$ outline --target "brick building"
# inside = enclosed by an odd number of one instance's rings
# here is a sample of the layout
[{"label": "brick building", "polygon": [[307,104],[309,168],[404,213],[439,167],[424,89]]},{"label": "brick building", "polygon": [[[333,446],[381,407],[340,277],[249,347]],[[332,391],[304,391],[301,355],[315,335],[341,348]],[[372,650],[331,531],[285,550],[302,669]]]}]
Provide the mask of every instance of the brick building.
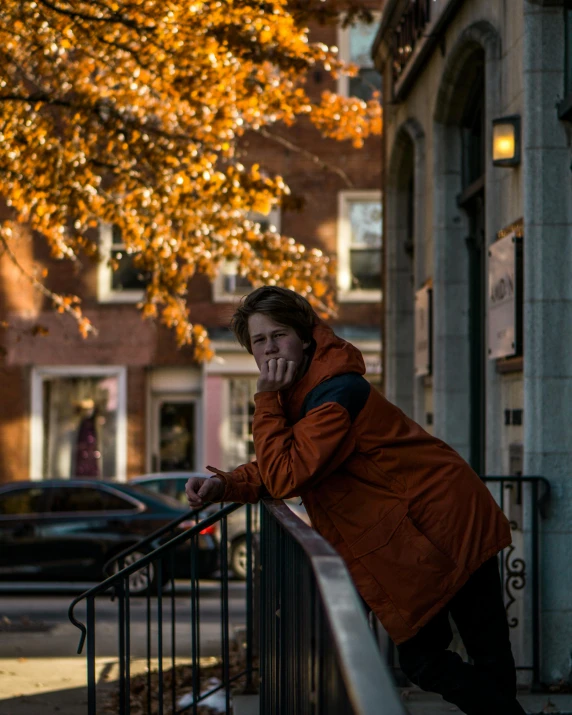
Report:
[{"label": "brick building", "polygon": [[[193,278],[190,294],[192,319],[208,327],[218,355],[210,364],[195,364],[189,347],[178,351],[170,331],[142,319],[136,305],[143,287],[112,226],[101,225],[98,231],[103,260],[99,263],[86,261],[79,271],[72,263],[52,261],[44,242],[21,225],[16,246],[22,264],[48,268],[48,285],[59,292],[81,295],[85,312],[100,333],[83,341],[69,317],[56,315],[5,254],[0,257],[0,320],[8,320],[12,328],[0,334],[0,481],[79,476],[126,478],[149,471],[203,470],[206,463],[228,468],[252,458],[250,428],[257,371],[253,359],[238,346],[226,328],[236,300],[249,289],[229,264],[214,284],[200,276]],[[260,219],[276,223],[282,232],[338,258],[339,314],[335,329],[363,349],[372,381],[380,381],[380,346],[381,146],[378,138],[370,139],[363,150],[324,139],[308,124],[300,124],[290,130],[282,129],[284,138],[344,171],[351,186],[336,172],[322,170],[308,155],[255,135],[247,140],[245,161],[257,161],[271,172],[279,172],[302,201]],[[339,46],[342,56],[358,60],[363,69],[358,78],[341,80],[339,90],[367,97],[379,78],[372,66],[370,51],[375,25],[348,28],[314,27],[311,38]],[[310,79],[312,93],[336,88],[334,81],[317,70]],[[105,260],[110,253],[120,260],[120,271],[112,275]],[[35,324],[49,327],[49,336],[33,335]]]}]

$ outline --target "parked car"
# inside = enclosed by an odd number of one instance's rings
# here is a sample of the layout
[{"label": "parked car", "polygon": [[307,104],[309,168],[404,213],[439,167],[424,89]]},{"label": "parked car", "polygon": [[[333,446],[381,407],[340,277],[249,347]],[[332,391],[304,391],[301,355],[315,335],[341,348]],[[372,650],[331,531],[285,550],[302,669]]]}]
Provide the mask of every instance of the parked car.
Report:
[{"label": "parked car", "polygon": [[[112,557],[188,511],[176,501],[140,486],[101,480],[18,481],[0,486],[0,581],[100,581],[105,577],[104,566]],[[199,553],[198,568],[200,577],[210,576],[218,567],[218,545],[212,527],[198,537]],[[158,574],[151,563],[148,578],[145,571],[137,572],[130,580],[131,593],[143,593],[156,587]],[[179,547],[174,564],[174,578],[189,577],[190,547],[188,543]],[[159,544],[155,543],[132,552],[125,560],[126,566]],[[188,528],[188,522],[182,522],[180,529]]]},{"label": "parked car", "polygon": [[[236,577],[242,579],[246,579],[247,561],[246,530],[246,509],[240,509],[227,516],[227,534],[228,564]],[[142,485],[155,492],[178,500],[181,504],[188,505],[185,490],[185,485],[189,478],[194,476],[207,477],[212,475],[198,472],[169,472],[167,473],[154,473],[142,475],[132,479],[131,483]],[[284,500],[292,511],[310,526],[308,515],[299,498]],[[256,506],[252,512],[252,532],[259,532],[259,510]]]}]

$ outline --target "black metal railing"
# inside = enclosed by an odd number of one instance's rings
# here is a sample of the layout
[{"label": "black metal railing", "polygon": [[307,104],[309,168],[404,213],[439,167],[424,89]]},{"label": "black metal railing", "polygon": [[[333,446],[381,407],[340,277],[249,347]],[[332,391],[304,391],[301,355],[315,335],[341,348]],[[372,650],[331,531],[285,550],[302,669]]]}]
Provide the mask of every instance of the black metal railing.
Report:
[{"label": "black metal railing", "polygon": [[341,558],[327,542],[299,519],[280,501],[264,499],[261,517],[260,566],[261,570],[260,697],[260,715],[403,715],[405,711],[369,628],[364,608]]},{"label": "black metal railing", "polygon": [[392,58],[394,82],[397,82],[412,55],[416,45],[424,33],[431,20],[432,0],[412,0],[405,8],[393,35]]},{"label": "black metal railing", "polygon": [[[510,521],[513,539],[513,543],[499,554],[499,564],[503,594],[511,635],[512,646],[518,671],[529,674],[530,680],[522,684],[540,688],[541,658],[541,600],[540,577],[540,520],[545,517],[550,497],[550,484],[546,478],[539,476],[499,476],[487,475],[480,478],[488,485],[493,496]],[[399,669],[397,652],[390,641],[387,656],[389,666],[395,670],[398,682],[404,683],[406,679]],[[383,642],[383,633],[379,641]]]},{"label": "black metal railing", "polygon": [[[134,660],[134,610],[144,617],[137,635],[138,649],[143,641],[143,694],[138,683],[137,704],[133,711],[154,715],[185,713],[197,715],[199,705],[217,693],[222,693],[229,713],[232,688],[240,679],[246,689],[251,688],[254,670],[252,644],[253,625],[252,588],[246,587],[243,615],[246,645],[243,668],[231,670],[228,557],[227,552],[227,518],[243,505],[231,504],[211,513],[208,517],[175,536],[183,522],[196,518],[196,512],[189,512],[117,555],[113,561],[119,560],[119,570],[99,584],[74,599],[69,608],[69,619],[81,632],[78,654],[87,643],[87,713],[91,715],[104,711],[100,707],[103,697],[114,698],[115,709],[105,711],[128,715],[132,712],[132,664]],[[203,612],[200,579],[201,551],[199,547],[204,531],[216,523],[220,525],[219,554],[220,580],[219,596],[220,616],[219,682],[206,688],[202,678],[200,625]],[[115,653],[104,653],[117,658],[118,670],[117,687],[111,691],[97,680],[97,646],[96,637],[99,609],[109,608],[110,597],[116,601],[114,605],[117,639]],[[248,582],[252,583],[252,546],[251,507],[246,505],[246,514]],[[143,575],[148,587],[145,591],[142,613],[140,597],[136,602],[130,584],[136,574]],[[155,544],[159,540],[166,541],[135,562],[120,568],[130,554]],[[190,608],[184,619],[191,628],[185,643],[179,644],[177,635],[182,625],[181,613],[184,605]],[[182,663],[190,665],[190,676],[181,683],[174,670]],[[85,624],[75,614],[79,604],[85,605]],[[167,667],[171,672],[166,679]]]},{"label": "black metal railing", "polygon": [[499,505],[509,518],[514,542],[501,553],[499,561],[504,600],[512,636],[512,643],[518,670],[531,673],[531,685],[537,688],[540,684],[541,660],[540,614],[541,608],[540,573],[540,520],[545,517],[550,497],[550,484],[546,478],[539,476],[498,476],[486,475],[481,478],[489,487]]},{"label": "black metal railing", "polygon": [[[256,692],[256,649],[260,650],[261,674],[260,713],[266,715],[374,715],[403,715],[404,711],[388,671],[369,630],[365,612],[343,562],[331,546],[281,502],[264,499],[259,583],[255,585],[251,508],[246,504],[247,564],[244,652],[239,666],[231,669],[228,565],[227,552],[227,518],[242,505],[227,505],[175,537],[183,522],[198,518],[196,512],[190,512],[114,557],[107,567],[120,569],[97,586],[74,599],[69,610],[70,619],[81,631],[79,654],[87,643],[88,715],[105,712],[127,715],[135,711],[153,715],[187,713],[197,715],[200,704],[209,705],[209,699],[218,692],[227,713],[231,713],[231,690],[240,682],[244,692]],[[201,675],[201,589],[199,581],[198,540],[203,531],[214,524],[220,524],[220,633],[219,682],[206,688]],[[111,606],[118,633],[113,657],[119,670],[112,688],[97,679],[98,645],[96,638],[99,612]],[[134,638],[134,613],[143,614],[144,672],[133,686],[134,639],[141,641],[141,632]],[[146,582],[151,584],[150,569],[154,568],[155,587],[146,589],[142,606],[130,590],[132,576],[146,573]],[[175,582],[175,560],[186,545],[189,577]],[[189,600],[190,632],[181,645],[181,601]],[[190,664],[190,671],[182,685],[173,673],[182,660]],[[165,541],[134,563],[121,567],[133,553]],[[260,626],[259,639],[254,636],[253,603],[259,602]],[[85,607],[85,624],[75,614],[80,605]],[[137,690],[135,708],[132,691]]]}]

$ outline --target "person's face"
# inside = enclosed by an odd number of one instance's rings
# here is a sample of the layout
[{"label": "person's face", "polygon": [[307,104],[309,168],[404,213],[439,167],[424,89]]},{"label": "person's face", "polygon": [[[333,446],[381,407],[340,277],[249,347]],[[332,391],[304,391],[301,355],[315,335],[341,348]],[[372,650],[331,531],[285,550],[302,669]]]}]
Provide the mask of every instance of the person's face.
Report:
[{"label": "person's face", "polygon": [[294,361],[298,370],[304,362],[304,351],[311,343],[302,341],[293,328],[276,322],[268,314],[256,313],[249,317],[248,324],[252,352],[259,370],[263,363],[273,359],[283,358],[287,361]]}]

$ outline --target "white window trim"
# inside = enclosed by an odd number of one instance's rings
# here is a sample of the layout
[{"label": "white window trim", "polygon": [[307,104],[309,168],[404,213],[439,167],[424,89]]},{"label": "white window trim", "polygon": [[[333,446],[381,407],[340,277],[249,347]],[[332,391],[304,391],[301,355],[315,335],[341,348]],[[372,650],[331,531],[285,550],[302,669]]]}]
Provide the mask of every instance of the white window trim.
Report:
[{"label": "white window trim", "polygon": [[114,290],[111,288],[113,271],[109,263],[113,241],[113,228],[112,224],[106,223],[100,223],[99,228],[99,239],[100,259],[97,278],[98,284],[98,301],[102,303],[137,303],[144,299],[144,290]]},{"label": "white window trim", "polygon": [[32,368],[31,387],[30,451],[30,479],[36,481],[42,481],[42,460],[44,447],[43,440],[43,385],[46,379],[53,377],[117,377],[118,381],[117,426],[116,461],[117,468],[115,478],[121,482],[125,482],[127,478],[126,470],[127,462],[127,377],[126,366],[73,366],[36,367]]},{"label": "white window trim", "polygon": [[[222,394],[222,401],[221,448],[221,454],[225,459],[228,454],[228,446],[232,440],[231,431],[231,417],[230,412],[231,404],[230,383],[231,379],[243,379],[253,381],[256,379],[256,375],[238,372],[229,373],[224,375]],[[230,463],[228,468],[234,468]]]},{"label": "white window trim", "polygon": [[351,227],[349,219],[349,202],[360,200],[382,200],[381,191],[377,190],[348,190],[339,192],[338,197],[337,261],[338,269],[337,277],[338,295],[338,302],[380,302],[382,297],[382,289],[358,290],[350,290],[349,285],[351,280],[350,259],[351,235]]},{"label": "white window trim", "polygon": [[[350,27],[343,28],[340,24],[337,28],[338,55],[339,59],[349,63],[350,59]],[[350,78],[346,75],[339,75],[337,82],[337,93],[342,96],[349,97],[349,86]],[[378,27],[382,16],[382,12],[372,12],[373,18],[372,27]],[[373,59],[372,64],[373,67]]]},{"label": "white window trim", "polygon": [[[230,263],[225,261],[221,266],[218,274],[212,283],[213,289],[213,301],[216,303],[238,303],[243,296],[236,293],[229,293],[224,290],[224,276],[225,264]],[[281,211],[280,207],[276,206],[271,209],[267,217],[261,214],[248,213],[249,220],[256,221],[268,220],[280,233],[281,227]]]}]

